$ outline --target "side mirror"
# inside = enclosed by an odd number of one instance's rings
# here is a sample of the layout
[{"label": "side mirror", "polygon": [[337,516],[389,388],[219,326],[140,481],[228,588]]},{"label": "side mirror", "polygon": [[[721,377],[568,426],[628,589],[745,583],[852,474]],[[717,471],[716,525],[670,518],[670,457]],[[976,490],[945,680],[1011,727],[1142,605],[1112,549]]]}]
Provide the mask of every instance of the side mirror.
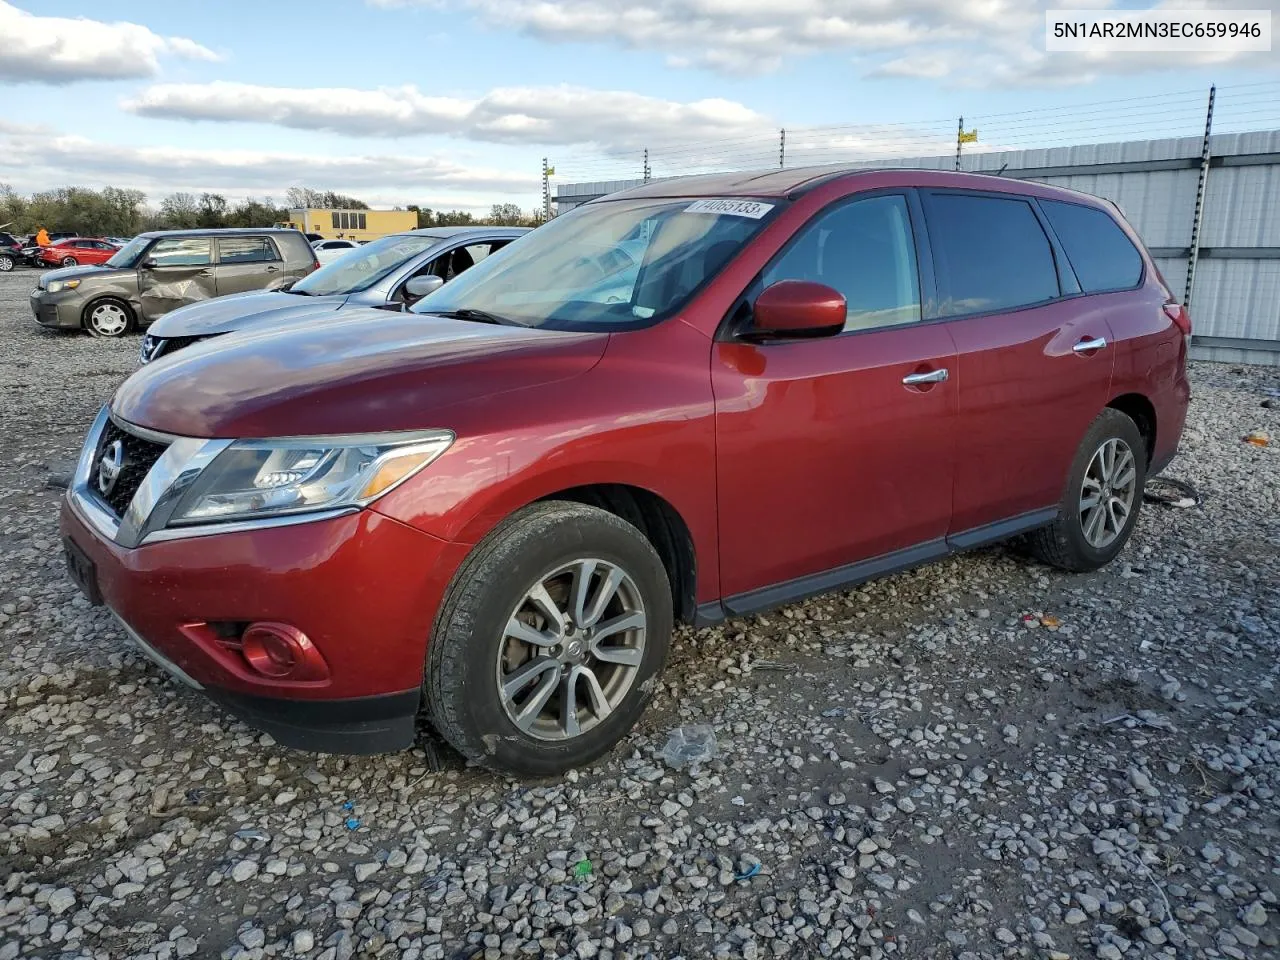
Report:
[{"label": "side mirror", "polygon": [[291,277],[271,282],[266,289],[270,291],[285,292],[292,288],[298,282],[296,278]]},{"label": "side mirror", "polygon": [[801,337],[820,337],[838,334],[843,330],[847,317],[847,305],[844,297],[836,290],[823,284],[798,280],[782,280],[769,285],[757,298],[754,305],[752,326],[747,332],[749,337],[769,339]]},{"label": "side mirror", "polygon": [[158,266],[157,261],[153,258],[145,258],[140,264],[140,269],[146,270],[150,270],[154,269]]},{"label": "side mirror", "polygon": [[404,288],[406,295],[415,299],[422,298],[440,288],[444,285],[444,280],[439,276],[431,274],[414,277],[407,281]]}]

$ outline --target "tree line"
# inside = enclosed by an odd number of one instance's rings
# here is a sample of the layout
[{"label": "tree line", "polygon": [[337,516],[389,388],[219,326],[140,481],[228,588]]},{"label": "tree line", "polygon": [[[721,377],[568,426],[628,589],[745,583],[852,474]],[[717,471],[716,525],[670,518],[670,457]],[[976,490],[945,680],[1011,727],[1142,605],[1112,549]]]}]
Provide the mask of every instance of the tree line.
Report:
[{"label": "tree line", "polygon": [[[79,187],[64,187],[23,196],[0,182],[0,229],[15,234],[32,234],[42,227],[51,231],[71,231],[84,236],[130,236],[149,230],[233,227],[263,227],[289,220],[288,210],[302,208],[370,209],[368,204],[354,196],[302,187],[288,188],[283,205],[270,199],[248,198],[232,202],[221,194],[178,192],[165,196],[156,208],[148,205],[145,192],[108,186],[98,190]],[[536,225],[541,219],[512,203],[494,204],[488,217],[479,217],[463,210],[440,210],[412,204],[404,208],[416,212],[419,227],[477,224]]]}]

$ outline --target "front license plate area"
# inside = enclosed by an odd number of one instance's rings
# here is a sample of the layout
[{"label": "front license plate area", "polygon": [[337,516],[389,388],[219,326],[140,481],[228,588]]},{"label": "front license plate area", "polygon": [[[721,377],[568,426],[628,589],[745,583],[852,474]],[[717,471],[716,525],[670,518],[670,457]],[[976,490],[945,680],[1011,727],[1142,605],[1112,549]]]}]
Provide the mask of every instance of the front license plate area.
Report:
[{"label": "front license plate area", "polygon": [[65,539],[64,544],[66,563],[69,576],[93,606],[101,605],[103,600],[98,584],[95,563],[71,539]]}]

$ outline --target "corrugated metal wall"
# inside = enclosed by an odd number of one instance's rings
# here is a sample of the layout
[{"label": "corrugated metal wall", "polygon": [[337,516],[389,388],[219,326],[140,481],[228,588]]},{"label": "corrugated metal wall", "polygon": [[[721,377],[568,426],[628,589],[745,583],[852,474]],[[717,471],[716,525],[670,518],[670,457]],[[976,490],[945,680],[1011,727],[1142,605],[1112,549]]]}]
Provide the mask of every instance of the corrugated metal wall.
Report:
[{"label": "corrugated metal wall", "polygon": [[[1192,311],[1196,335],[1192,355],[1207,359],[1280,364],[1280,130],[1213,135],[1202,223]],[[1108,198],[1120,205],[1149,248],[1168,255],[1156,257],[1159,268],[1176,293],[1184,291],[1194,215],[1202,140],[1189,137],[970,154],[961,159],[964,171],[995,173],[1003,168],[1008,175],[1037,180]],[[640,179],[558,185],[556,199],[560,213],[598,196],[641,185]],[[954,155],[851,163],[843,166],[954,169]],[[1162,163],[1177,165],[1175,169],[1149,169]]]}]

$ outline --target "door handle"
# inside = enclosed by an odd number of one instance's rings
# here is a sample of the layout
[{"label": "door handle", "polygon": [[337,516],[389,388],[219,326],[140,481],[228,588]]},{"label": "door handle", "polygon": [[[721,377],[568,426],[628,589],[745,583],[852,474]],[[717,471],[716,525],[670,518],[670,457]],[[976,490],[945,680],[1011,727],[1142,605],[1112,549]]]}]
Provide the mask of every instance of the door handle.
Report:
[{"label": "door handle", "polygon": [[1107,343],[1105,338],[1100,337],[1098,338],[1084,339],[1077,343],[1072,348],[1073,352],[1080,354],[1096,351],[1106,347]]},{"label": "door handle", "polygon": [[931,371],[911,374],[903,378],[902,383],[909,386],[938,383],[947,381],[949,377],[949,372],[947,368],[942,368]]},{"label": "door handle", "polygon": [[278,272],[278,268],[274,266],[270,266],[266,268],[265,272],[270,273]]}]

